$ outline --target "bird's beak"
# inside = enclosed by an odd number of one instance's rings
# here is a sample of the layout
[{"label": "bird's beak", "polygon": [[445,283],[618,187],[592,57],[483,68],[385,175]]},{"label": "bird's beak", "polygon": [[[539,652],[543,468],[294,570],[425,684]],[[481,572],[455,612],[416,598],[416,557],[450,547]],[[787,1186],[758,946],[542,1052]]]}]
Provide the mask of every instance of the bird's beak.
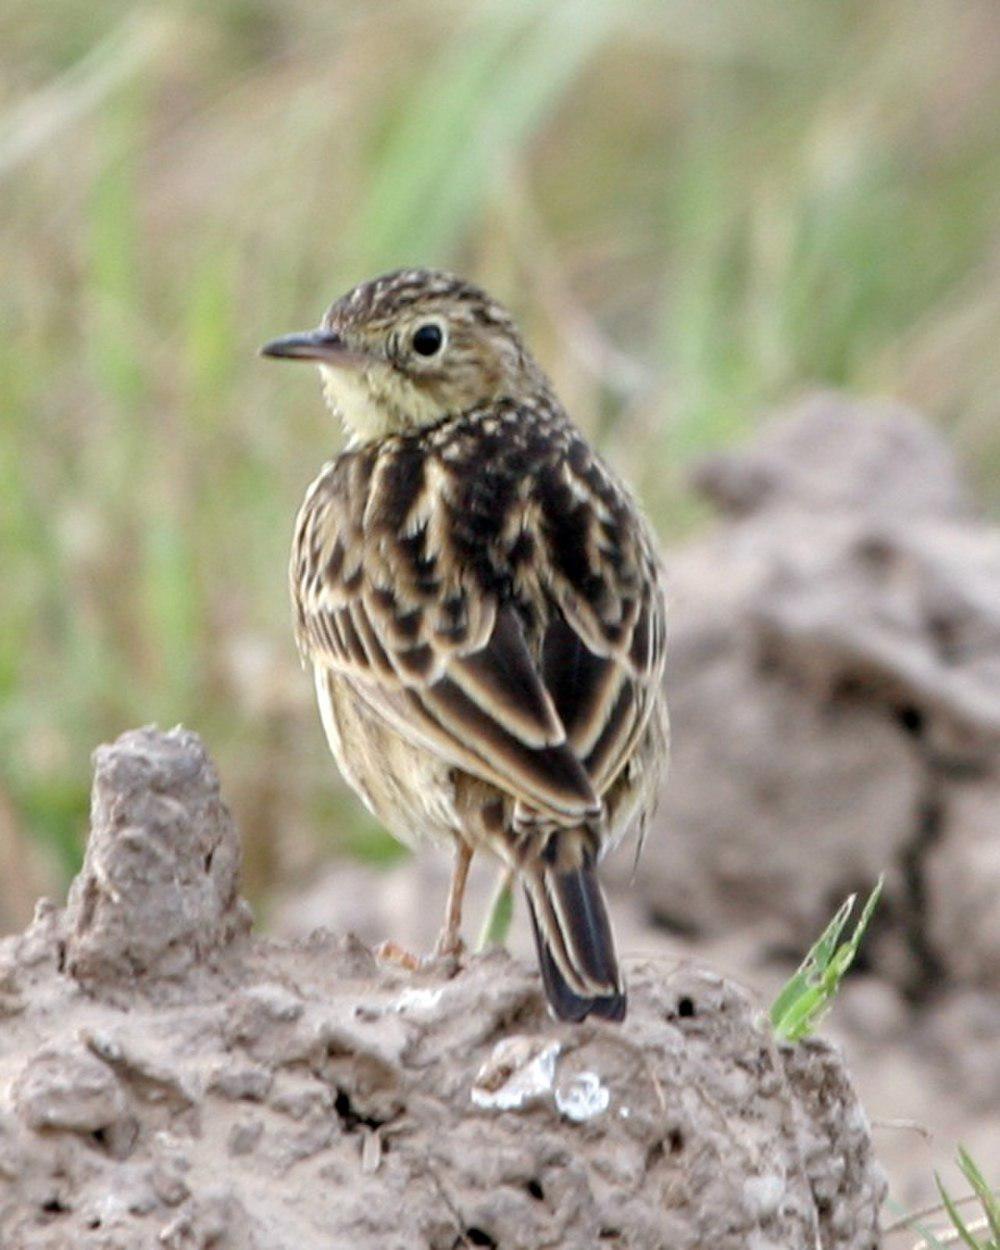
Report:
[{"label": "bird's beak", "polygon": [[363,354],[349,347],[337,333],[321,329],[290,334],[267,343],[258,350],[260,355],[274,358],[310,361],[335,365],[360,367],[366,362]]}]

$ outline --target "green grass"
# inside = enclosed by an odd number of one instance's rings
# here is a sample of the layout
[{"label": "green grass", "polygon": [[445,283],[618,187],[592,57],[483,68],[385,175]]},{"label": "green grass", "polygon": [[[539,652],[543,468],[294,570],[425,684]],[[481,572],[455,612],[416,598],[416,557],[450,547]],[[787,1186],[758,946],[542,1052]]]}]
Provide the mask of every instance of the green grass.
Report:
[{"label": "green grass", "polygon": [[[889,1228],[889,1233],[912,1229],[922,1237],[925,1250],[948,1250],[955,1247],[965,1247],[969,1250],[1000,1250],[1000,1190],[990,1186],[978,1164],[961,1145],[958,1149],[958,1167],[972,1192],[957,1200],[945,1186],[939,1175],[934,1174],[942,1205],[897,1219]],[[928,1217],[947,1216],[951,1226],[947,1230],[926,1228],[924,1222]],[[979,1208],[973,1215],[960,1209],[964,1207]]]},{"label": "green grass", "polygon": [[797,1042],[813,1033],[832,1004],[844,977],[853,963],[882,892],[884,882],[881,876],[868,898],[852,933],[846,941],[841,942],[841,936],[853,912],[857,896],[853,894],[846,899],[794,974],[780,991],[771,1008],[770,1019],[775,1035],[780,1041]]},{"label": "green grass", "polygon": [[980,1219],[967,1222],[958,1209],[956,1203],[943,1184],[939,1176],[936,1178],[937,1186],[953,1228],[963,1242],[972,1250],[1000,1250],[1000,1199],[996,1190],[989,1186],[980,1168],[966,1150],[960,1147],[958,1152],[960,1169],[971,1188],[983,1214]]},{"label": "green grass", "polygon": [[[45,846],[63,877],[79,862],[93,745],[136,723],[184,721],[205,733],[247,838],[256,891],[334,839],[353,808],[334,778],[290,639],[284,575],[291,519],[310,476],[337,444],[313,377],[274,369],[254,356],[261,340],[313,323],[332,296],[361,277],[400,261],[450,265],[476,275],[513,306],[579,421],[633,480],[668,538],[698,523],[703,514],[682,483],[691,460],[750,432],[762,411],[815,383],[914,399],[952,434],[987,507],[1000,511],[1000,427],[995,423],[1000,315],[994,280],[1000,177],[1000,76],[987,54],[996,30],[987,0],[844,0],[605,3],[601,0],[306,5],[302,0],[228,0],[211,4],[9,0],[0,19],[0,255],[5,291],[0,351],[0,544],[5,606],[0,622],[0,786],[15,837]],[[360,853],[382,856],[369,834],[347,836]]]}]

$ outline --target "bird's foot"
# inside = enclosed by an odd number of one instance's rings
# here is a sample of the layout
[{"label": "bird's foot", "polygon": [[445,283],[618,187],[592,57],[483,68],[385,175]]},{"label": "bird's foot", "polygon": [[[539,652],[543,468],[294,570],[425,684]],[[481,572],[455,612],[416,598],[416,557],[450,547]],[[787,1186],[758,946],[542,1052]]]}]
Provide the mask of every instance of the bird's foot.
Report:
[{"label": "bird's foot", "polygon": [[376,960],[381,963],[390,964],[412,972],[420,971],[424,964],[423,959],[409,951],[393,940],[385,940],[376,947],[374,952]]},{"label": "bird's foot", "polygon": [[425,955],[417,955],[392,940],[383,941],[375,950],[375,957],[378,962],[416,973],[443,969],[449,976],[457,971],[462,956],[466,949],[461,937],[452,937],[444,933],[439,938],[431,952]]},{"label": "bird's foot", "polygon": [[439,960],[452,959],[458,962],[466,950],[465,944],[460,934],[449,932],[446,928],[439,936],[430,955],[426,958],[425,962],[435,962]]}]

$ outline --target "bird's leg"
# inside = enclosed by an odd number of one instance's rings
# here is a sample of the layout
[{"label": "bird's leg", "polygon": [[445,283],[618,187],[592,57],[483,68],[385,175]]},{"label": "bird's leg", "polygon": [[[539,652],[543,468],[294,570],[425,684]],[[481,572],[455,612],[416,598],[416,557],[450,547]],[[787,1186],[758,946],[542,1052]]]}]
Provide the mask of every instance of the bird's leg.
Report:
[{"label": "bird's leg", "polygon": [[513,897],[512,888],[514,869],[505,866],[500,872],[484,925],[480,935],[477,949],[481,951],[491,945],[504,946],[509,932],[513,911]]},{"label": "bird's leg", "polygon": [[460,934],[463,901],[469,869],[473,854],[472,848],[462,838],[456,838],[455,855],[445,914],[445,923],[434,949],[434,955],[438,957],[459,954],[463,946]]}]

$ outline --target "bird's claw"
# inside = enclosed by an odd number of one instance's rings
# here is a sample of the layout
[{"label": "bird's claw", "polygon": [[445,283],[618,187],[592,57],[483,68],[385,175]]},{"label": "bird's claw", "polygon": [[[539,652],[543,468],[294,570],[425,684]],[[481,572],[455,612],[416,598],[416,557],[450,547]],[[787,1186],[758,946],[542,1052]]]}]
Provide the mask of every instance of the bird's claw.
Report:
[{"label": "bird's claw", "polygon": [[415,955],[393,940],[385,940],[377,946],[374,953],[377,961],[381,963],[394,965],[412,972],[420,971],[424,964],[424,960],[420,957]]}]

